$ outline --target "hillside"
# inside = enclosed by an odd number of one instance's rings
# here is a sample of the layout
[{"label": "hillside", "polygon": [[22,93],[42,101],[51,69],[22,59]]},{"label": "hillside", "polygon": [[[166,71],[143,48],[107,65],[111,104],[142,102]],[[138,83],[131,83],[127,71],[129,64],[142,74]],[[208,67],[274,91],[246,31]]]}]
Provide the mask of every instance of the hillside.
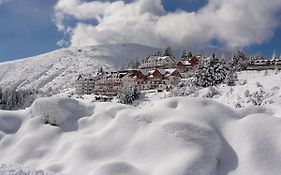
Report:
[{"label": "hillside", "polygon": [[20,89],[31,89],[42,90],[44,91],[50,88],[50,87],[55,90],[61,90],[73,87],[73,83],[79,74],[95,74],[98,69],[102,67],[106,70],[114,70],[126,64],[130,59],[143,58],[156,51],[155,47],[153,48],[135,44],[116,44],[114,45],[106,45],[77,48],[68,48],[59,50],[33,57],[19,60],[2,63],[0,63],[0,87],[6,88],[13,87]]}]

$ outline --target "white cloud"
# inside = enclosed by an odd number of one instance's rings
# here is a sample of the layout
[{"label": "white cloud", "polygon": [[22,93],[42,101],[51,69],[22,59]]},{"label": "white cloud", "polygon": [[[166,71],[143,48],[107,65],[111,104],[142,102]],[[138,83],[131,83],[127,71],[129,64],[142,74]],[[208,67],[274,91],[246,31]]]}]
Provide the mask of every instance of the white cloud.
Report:
[{"label": "white cloud", "polygon": [[[211,0],[197,12],[188,12],[184,11],[168,12],[164,9],[161,0],[135,0],[127,3],[121,0],[112,2],[104,1],[98,1],[86,2],[79,0],[59,0],[55,7],[55,16],[58,29],[70,35],[72,46],[94,45],[110,43],[136,43],[160,47],[168,45],[176,47],[190,47],[208,43],[213,40],[217,40],[226,44],[227,47],[241,47],[261,43],[272,37],[276,28],[278,27],[280,22],[278,14],[281,8],[281,0]],[[67,25],[67,21],[73,17],[78,21],[74,29]],[[96,21],[96,25],[86,23],[87,20],[91,20]]]}]

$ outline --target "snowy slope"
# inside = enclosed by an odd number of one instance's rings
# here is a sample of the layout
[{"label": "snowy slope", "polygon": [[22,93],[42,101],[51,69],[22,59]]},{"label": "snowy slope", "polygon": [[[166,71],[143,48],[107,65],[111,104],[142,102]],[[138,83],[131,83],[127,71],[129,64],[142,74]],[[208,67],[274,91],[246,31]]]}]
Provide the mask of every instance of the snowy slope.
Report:
[{"label": "snowy slope", "polygon": [[[280,175],[281,158],[280,156],[281,148],[280,134],[281,130],[280,118],[274,117],[278,112],[278,107],[269,111],[252,110],[236,111],[223,105],[210,100],[181,97],[152,101],[150,106],[135,107],[112,103],[87,103],[79,102],[73,99],[51,97],[36,100],[30,109],[19,111],[0,111],[0,164],[9,164],[65,174],[74,175],[80,174],[87,175],[184,175],[246,175],[250,174],[261,175]],[[43,123],[42,117],[48,115],[60,122],[58,127]]]},{"label": "snowy slope", "polygon": [[45,90],[51,87],[56,90],[61,90],[73,87],[73,83],[79,74],[95,74],[98,69],[102,67],[106,70],[114,70],[122,66],[127,64],[128,60],[145,57],[154,52],[157,49],[135,44],[117,44],[115,45],[107,45],[88,47],[63,49],[33,57],[10,62],[0,63],[0,86],[4,88],[13,86],[22,89],[37,89]]},{"label": "snowy slope", "polygon": [[[241,108],[253,106],[263,106],[273,104],[281,104],[281,73],[274,70],[270,70],[264,71],[243,71],[238,73],[238,77],[239,81],[236,84],[236,86],[228,86],[224,84],[219,85],[215,86],[216,91],[217,89],[218,94],[210,98],[216,101],[227,105],[234,108]],[[209,88],[205,88],[194,92],[189,96],[204,98],[209,91]]]}]

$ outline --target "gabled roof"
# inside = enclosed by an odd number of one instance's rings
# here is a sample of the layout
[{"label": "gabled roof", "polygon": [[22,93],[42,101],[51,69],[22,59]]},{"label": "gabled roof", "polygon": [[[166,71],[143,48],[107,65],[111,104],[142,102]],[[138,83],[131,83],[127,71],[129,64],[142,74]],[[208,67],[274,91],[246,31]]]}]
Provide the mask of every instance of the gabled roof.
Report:
[{"label": "gabled roof", "polygon": [[146,76],[149,75],[149,71],[148,70],[140,69],[139,70],[142,74]]},{"label": "gabled roof", "polygon": [[165,69],[166,73],[171,74],[177,70],[178,69]]},{"label": "gabled roof", "polygon": [[188,61],[178,61],[177,65],[179,63],[181,63],[185,66],[190,66],[192,64]]},{"label": "gabled roof", "polygon": [[146,61],[144,62],[153,61],[160,61],[168,59],[170,59],[175,62],[176,62],[176,59],[172,56],[150,56],[144,60]]}]

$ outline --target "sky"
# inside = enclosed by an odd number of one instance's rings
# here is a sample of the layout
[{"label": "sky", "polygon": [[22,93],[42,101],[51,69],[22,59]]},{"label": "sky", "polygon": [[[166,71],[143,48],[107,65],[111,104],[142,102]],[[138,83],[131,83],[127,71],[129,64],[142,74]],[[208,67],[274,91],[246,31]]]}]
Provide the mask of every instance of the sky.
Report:
[{"label": "sky", "polygon": [[281,53],[281,48],[280,44],[281,38],[281,0],[229,0],[120,0],[116,1],[112,0],[52,0],[45,1],[31,0],[0,0],[0,61],[13,60],[37,55],[61,48],[66,47],[81,47],[90,45],[94,45],[118,43],[136,43],[160,48],[168,46],[179,49],[184,49],[200,47],[216,47],[229,50],[239,49],[243,49],[249,54],[254,54],[260,52],[265,55],[271,55],[274,50],[278,53]]}]

